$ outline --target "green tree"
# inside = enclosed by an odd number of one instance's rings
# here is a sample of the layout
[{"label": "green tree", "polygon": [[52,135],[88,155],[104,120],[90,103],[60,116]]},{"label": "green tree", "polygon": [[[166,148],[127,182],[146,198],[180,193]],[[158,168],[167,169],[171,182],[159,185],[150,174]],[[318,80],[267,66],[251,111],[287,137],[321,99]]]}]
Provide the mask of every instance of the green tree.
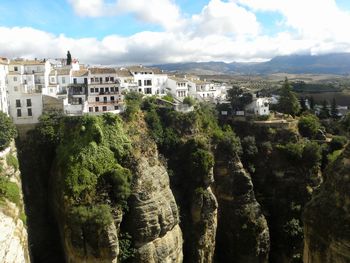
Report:
[{"label": "green tree", "polygon": [[231,103],[232,109],[237,110],[243,110],[245,106],[252,102],[253,98],[252,94],[248,92],[244,92],[243,89],[242,89],[238,87],[233,87],[227,91],[227,95],[229,100]]},{"label": "green tree", "polygon": [[311,108],[313,110],[315,105],[314,98],[311,96],[309,99],[310,110]]},{"label": "green tree", "polygon": [[304,97],[301,97],[300,101],[301,111],[302,112],[304,112],[308,110],[307,106],[306,105],[306,101]]},{"label": "green tree", "polygon": [[277,107],[278,110],[283,113],[292,115],[294,117],[300,110],[300,104],[295,93],[292,90],[287,78],[286,78],[284,83],[281,89],[280,98]]},{"label": "green tree", "polygon": [[321,126],[319,121],[317,117],[315,115],[309,114],[308,115],[302,116],[299,121],[298,126],[299,132],[302,136],[306,137],[311,138],[315,137],[317,133]]},{"label": "green tree", "polygon": [[69,50],[67,53],[67,65],[71,65],[72,59],[70,52]]},{"label": "green tree", "polygon": [[17,131],[15,126],[12,121],[10,117],[8,117],[5,113],[1,112],[0,113],[0,151],[4,150],[7,146],[8,147],[12,139],[16,137],[17,135]]},{"label": "green tree", "polygon": [[338,119],[338,111],[336,102],[335,98],[333,98],[331,106],[331,111],[330,113],[332,118],[336,119],[337,117]]},{"label": "green tree", "polygon": [[319,114],[319,118],[324,119],[329,118],[330,116],[329,110],[328,108],[328,104],[326,100],[324,100],[322,104],[322,107]]}]

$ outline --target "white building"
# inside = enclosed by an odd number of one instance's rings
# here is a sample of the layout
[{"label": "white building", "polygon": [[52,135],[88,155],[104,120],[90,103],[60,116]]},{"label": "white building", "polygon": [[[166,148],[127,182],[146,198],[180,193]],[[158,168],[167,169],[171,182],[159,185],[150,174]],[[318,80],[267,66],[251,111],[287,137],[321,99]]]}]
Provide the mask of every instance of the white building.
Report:
[{"label": "white building", "polygon": [[6,79],[8,72],[8,60],[6,59],[0,58],[0,111],[4,112],[4,113],[8,114],[8,107],[7,90],[7,86]]},{"label": "white building", "polygon": [[46,75],[48,78],[48,74],[45,69],[49,67],[49,63],[45,61],[33,60],[15,60],[9,62],[9,72],[7,77],[8,87],[9,108],[9,112],[15,124],[31,124],[38,123],[38,119],[42,114],[43,108],[42,95],[42,91],[45,87],[46,83],[45,84]]},{"label": "white building", "polygon": [[173,76],[169,76],[167,80],[167,90],[175,97],[180,100],[183,100],[185,97],[189,96],[189,83],[186,79]]},{"label": "white building", "polygon": [[245,110],[246,114],[263,115],[268,115],[270,114],[269,107],[269,102],[268,98],[258,98],[254,97],[252,102],[245,107]]},{"label": "white building", "polygon": [[134,79],[138,87],[138,92],[148,95],[155,95],[159,94],[161,95],[165,95],[167,79],[167,75],[162,73],[159,69],[153,69],[145,67],[141,65],[139,66],[133,66],[128,68]]},{"label": "white building", "polygon": [[67,94],[67,89],[70,83],[71,75],[71,68],[69,67],[61,67],[63,68],[58,68],[52,69],[49,75],[49,82],[48,86],[43,94],[52,96],[56,97]]},{"label": "white building", "polygon": [[121,93],[121,89],[119,80],[117,79],[116,70],[113,68],[90,68],[89,71],[88,94],[88,103],[87,107],[86,112],[97,114],[107,112],[119,113],[122,111],[123,97]]}]

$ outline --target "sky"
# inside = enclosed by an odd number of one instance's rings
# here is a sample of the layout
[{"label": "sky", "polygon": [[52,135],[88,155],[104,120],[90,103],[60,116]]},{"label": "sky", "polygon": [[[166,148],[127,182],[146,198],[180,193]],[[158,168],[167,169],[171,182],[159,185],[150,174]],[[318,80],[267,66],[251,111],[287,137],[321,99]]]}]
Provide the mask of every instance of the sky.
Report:
[{"label": "sky", "polygon": [[314,55],[339,52],[350,52],[350,0],[344,0],[137,0],[0,0],[0,57],[47,58],[66,57],[67,49],[71,52],[72,56],[83,63],[108,65],[151,64],[183,62],[220,61],[229,62],[244,62],[266,61],[276,56],[295,54],[309,54]]}]

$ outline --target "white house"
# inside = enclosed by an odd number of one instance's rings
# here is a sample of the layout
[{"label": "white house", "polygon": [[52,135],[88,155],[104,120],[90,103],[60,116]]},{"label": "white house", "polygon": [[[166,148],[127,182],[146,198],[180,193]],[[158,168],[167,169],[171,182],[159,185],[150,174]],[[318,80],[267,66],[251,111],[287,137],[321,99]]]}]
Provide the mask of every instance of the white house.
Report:
[{"label": "white house", "polygon": [[6,79],[8,72],[8,60],[4,58],[0,58],[0,111],[4,112],[4,113],[8,114],[8,108],[7,89]]},{"label": "white house", "polygon": [[167,80],[167,89],[171,94],[177,98],[177,99],[182,100],[186,97],[189,96],[189,83],[186,79],[173,76],[169,76]]},{"label": "white house", "polygon": [[9,108],[9,112],[15,124],[31,124],[38,123],[38,119],[41,115],[43,110],[42,93],[42,89],[45,88],[45,73],[49,63],[45,61],[33,60],[15,60],[9,62],[9,72],[7,77],[8,87]]},{"label": "white house", "polygon": [[268,98],[258,98],[254,97],[252,102],[250,104],[246,105],[245,110],[246,114],[263,115],[268,115],[270,114],[269,107],[269,102]]},{"label": "white house", "polygon": [[133,66],[128,68],[130,72],[133,76],[136,83],[138,87],[138,92],[148,95],[165,94],[167,78],[167,75],[163,73],[158,69],[153,69],[145,67],[141,65],[139,66]]}]

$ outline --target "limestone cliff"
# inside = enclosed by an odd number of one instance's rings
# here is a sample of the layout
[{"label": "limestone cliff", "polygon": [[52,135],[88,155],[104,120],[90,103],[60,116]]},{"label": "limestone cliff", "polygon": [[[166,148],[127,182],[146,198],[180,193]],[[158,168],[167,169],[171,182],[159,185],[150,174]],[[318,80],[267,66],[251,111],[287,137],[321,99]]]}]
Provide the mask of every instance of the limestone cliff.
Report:
[{"label": "limestone cliff", "polygon": [[20,175],[18,169],[18,163],[16,157],[16,150],[13,144],[11,146],[0,153],[0,262],[15,263],[30,262],[28,248],[28,243],[27,230],[25,226],[25,218],[23,201],[22,199]]},{"label": "limestone cliff", "polygon": [[219,205],[217,241],[216,246],[216,255],[219,262],[236,262],[240,263],[253,262],[259,263],[268,262],[268,258],[270,242],[269,237],[269,230],[264,216],[258,203],[255,198],[252,181],[250,176],[244,169],[238,158],[232,160],[224,158],[223,154],[216,154],[216,163],[214,168],[215,182],[215,193],[217,197]]},{"label": "limestone cliff", "polygon": [[319,190],[315,192],[311,200],[307,205],[304,212],[304,253],[303,257],[304,263],[345,263],[350,262],[350,170],[350,144],[344,151],[326,170],[324,175],[325,179]]}]

